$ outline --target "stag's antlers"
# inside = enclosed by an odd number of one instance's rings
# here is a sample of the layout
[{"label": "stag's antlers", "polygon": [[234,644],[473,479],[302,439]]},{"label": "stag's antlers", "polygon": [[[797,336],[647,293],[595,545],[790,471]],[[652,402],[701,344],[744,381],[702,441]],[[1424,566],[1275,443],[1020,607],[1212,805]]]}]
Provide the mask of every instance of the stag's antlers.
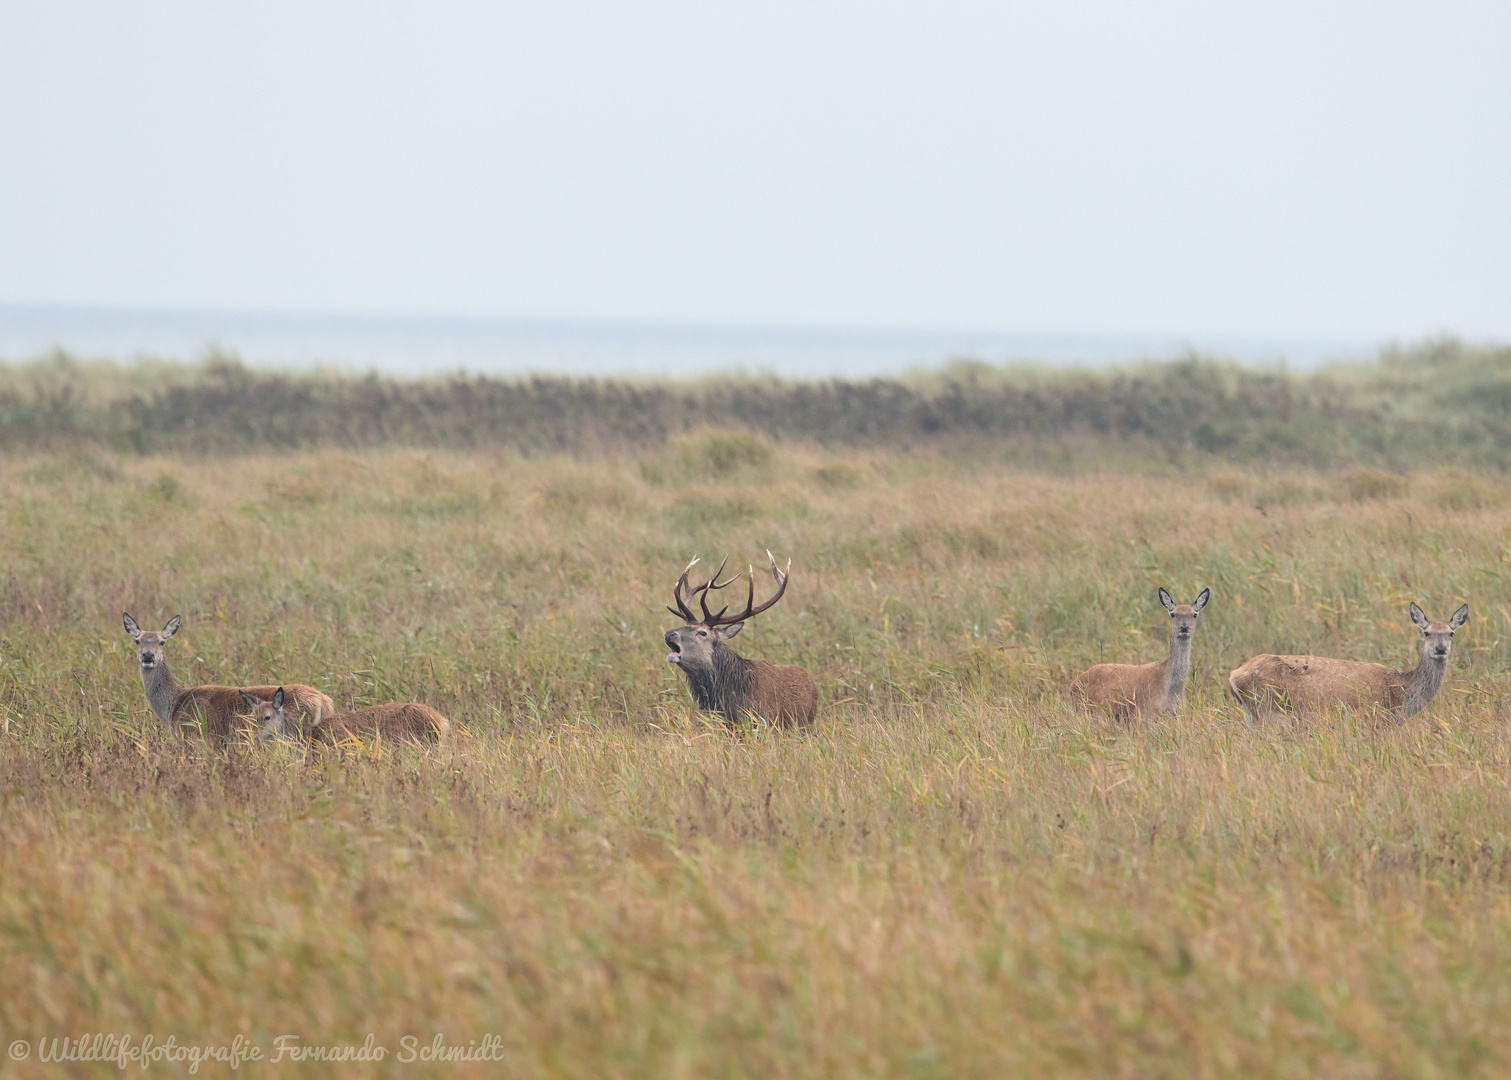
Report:
[{"label": "stag's antlers", "polygon": [[[674,588],[674,601],[677,607],[667,609],[691,624],[699,623],[710,628],[741,623],[769,609],[781,599],[787,586],[791,563],[789,558],[786,571],[778,566],[774,557],[768,549],[769,568],[778,586],[774,595],[758,607],[754,606],[753,566],[748,568],[748,595],[745,610],[736,616],[727,616],[728,605],[716,612],[709,611],[707,597],[713,591],[722,589],[737,580],[737,574],[722,582],[717,580],[727,563],[727,555],[713,576],[705,583],[688,590],[688,576],[692,568],[699,560],[696,556],[683,571]],[[695,596],[704,616],[700,620],[689,606]]]}]

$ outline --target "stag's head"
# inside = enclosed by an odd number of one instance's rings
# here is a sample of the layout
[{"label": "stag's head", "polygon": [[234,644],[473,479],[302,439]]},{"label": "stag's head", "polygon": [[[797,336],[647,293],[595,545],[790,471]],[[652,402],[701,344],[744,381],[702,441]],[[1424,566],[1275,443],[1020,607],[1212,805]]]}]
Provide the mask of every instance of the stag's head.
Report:
[{"label": "stag's head", "polygon": [[1188,605],[1178,604],[1167,590],[1162,587],[1157,592],[1161,604],[1172,616],[1172,632],[1175,637],[1182,640],[1190,639],[1194,634],[1198,616],[1210,599],[1210,589],[1203,589],[1193,603]]},{"label": "stag's head", "polygon": [[178,632],[182,616],[174,616],[161,632],[145,631],[141,630],[135,619],[128,613],[123,613],[123,621],[126,632],[135,640],[140,667],[144,670],[152,670],[165,661],[165,642]]},{"label": "stag's head", "polygon": [[[713,668],[715,650],[739,634],[747,620],[769,609],[781,599],[787,585],[791,561],[785,570],[778,565],[768,550],[769,567],[777,586],[775,594],[757,607],[754,603],[754,567],[749,568],[747,602],[743,611],[731,614],[727,605],[715,612],[710,610],[709,595],[737,581],[737,573],[721,583],[718,579],[727,562],[727,557],[717,571],[703,585],[689,586],[689,573],[699,560],[695,557],[683,571],[674,588],[674,606],[667,609],[684,620],[685,625],[665,632],[665,640],[670,650],[667,661],[686,670],[708,670]],[[696,598],[701,614],[695,613],[692,605]]]},{"label": "stag's head", "polygon": [[261,699],[242,691],[241,695],[245,703],[251,710],[260,738],[267,740],[275,739],[296,740],[300,731],[298,720],[286,712],[287,697],[283,687],[279,687],[273,695],[271,701]]},{"label": "stag's head", "polygon": [[1469,615],[1468,604],[1462,605],[1447,622],[1431,621],[1416,603],[1412,601],[1409,610],[1411,621],[1421,630],[1424,637],[1423,646],[1424,659],[1445,664],[1451,654],[1452,640],[1455,631],[1467,622]]}]

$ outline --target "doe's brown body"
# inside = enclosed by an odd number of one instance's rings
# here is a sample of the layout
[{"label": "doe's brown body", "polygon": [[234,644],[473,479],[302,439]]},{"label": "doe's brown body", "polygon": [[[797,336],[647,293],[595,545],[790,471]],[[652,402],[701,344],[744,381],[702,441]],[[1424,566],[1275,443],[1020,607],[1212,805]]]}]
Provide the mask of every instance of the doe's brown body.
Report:
[{"label": "doe's brown body", "polygon": [[425,743],[438,742],[449,734],[450,724],[446,717],[427,705],[412,703],[386,703],[319,718],[310,731],[311,738],[328,743],[338,743],[352,738],[364,742],[377,738],[384,742]]},{"label": "doe's brown body", "polygon": [[1424,709],[1437,694],[1447,670],[1454,633],[1469,620],[1468,604],[1462,605],[1447,622],[1432,622],[1414,601],[1409,606],[1409,618],[1422,634],[1421,661],[1411,670],[1399,670],[1377,663],[1301,655],[1259,654],[1230,672],[1229,690],[1251,721],[1288,713],[1312,719],[1332,709],[1381,710],[1402,719]]},{"label": "doe's brown body", "polygon": [[[218,742],[255,734],[258,726],[254,715],[248,711],[242,694],[264,701],[271,701],[279,686],[232,687],[204,685],[185,689],[173,707],[172,722],[174,729],[188,732],[203,731],[207,739]],[[290,683],[282,688],[296,705],[296,711],[312,722],[317,715],[334,711],[334,703],[329,696],[309,686]]]},{"label": "doe's brown body", "polygon": [[1164,587],[1158,590],[1159,600],[1172,617],[1172,631],[1169,656],[1163,660],[1141,665],[1106,663],[1093,666],[1076,677],[1071,684],[1072,695],[1085,704],[1105,709],[1121,720],[1178,713],[1184,704],[1186,683],[1190,675],[1192,642],[1198,616],[1210,598],[1210,590],[1204,589],[1192,605],[1178,605]]}]

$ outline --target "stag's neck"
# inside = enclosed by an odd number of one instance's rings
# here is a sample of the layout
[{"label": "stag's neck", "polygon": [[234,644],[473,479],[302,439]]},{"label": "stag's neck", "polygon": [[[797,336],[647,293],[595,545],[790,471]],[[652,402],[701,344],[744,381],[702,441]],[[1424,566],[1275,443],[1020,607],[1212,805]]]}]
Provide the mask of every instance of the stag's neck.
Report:
[{"label": "stag's neck", "polygon": [[1447,660],[1424,657],[1415,668],[1405,674],[1404,686],[1405,694],[1405,714],[1410,717],[1427,706],[1439,691],[1447,668]]},{"label": "stag's neck", "polygon": [[1166,663],[1165,680],[1165,712],[1177,712],[1183,704],[1186,686],[1191,670],[1193,637],[1181,638],[1172,634],[1169,658]]},{"label": "stag's neck", "polygon": [[184,691],[183,686],[172,675],[165,655],[162,661],[153,668],[141,668],[141,675],[149,704],[156,716],[171,727],[174,708]]},{"label": "stag's neck", "polygon": [[695,701],[700,709],[719,713],[730,723],[738,723],[747,706],[754,680],[754,665],[721,643],[712,650],[712,666],[708,669],[683,669]]}]

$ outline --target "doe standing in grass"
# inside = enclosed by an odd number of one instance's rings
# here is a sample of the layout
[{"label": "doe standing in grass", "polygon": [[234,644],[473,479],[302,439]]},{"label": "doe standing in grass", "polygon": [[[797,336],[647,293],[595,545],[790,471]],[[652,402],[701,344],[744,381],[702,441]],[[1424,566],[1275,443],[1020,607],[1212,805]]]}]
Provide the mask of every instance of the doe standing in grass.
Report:
[{"label": "doe standing in grass", "polygon": [[[819,695],[811,675],[802,667],[740,657],[727,643],[741,631],[746,621],[774,606],[783,597],[789,578],[768,550],[769,567],[778,588],[773,596],[759,606],[754,606],[753,566],[748,572],[749,588],[745,610],[730,616],[727,606],[711,613],[707,602],[710,592],[724,588],[737,579],[736,575],[721,583],[717,580],[728,558],[707,582],[688,591],[688,574],[699,559],[693,558],[674,586],[674,606],[667,609],[685,621],[684,626],[667,631],[664,638],[670,650],[667,660],[682,669],[698,708],[719,713],[732,726],[747,718],[760,718],[779,725],[805,727],[814,723]],[[691,605],[696,597],[703,616],[695,614]]]},{"label": "doe standing in grass", "polygon": [[[122,613],[125,630],[135,640],[141,675],[149,704],[155,714],[166,724],[175,739],[184,731],[203,734],[213,741],[224,743],[237,733],[252,730],[253,726],[243,707],[247,700],[270,700],[276,691],[281,693],[285,688],[273,686],[230,687],[211,685],[185,687],[176,680],[169,669],[165,645],[180,629],[181,616],[174,616],[161,632],[143,631],[129,613]],[[286,689],[302,713],[313,716],[321,710],[334,712],[332,699],[311,686],[290,684]]]},{"label": "doe standing in grass", "polygon": [[1436,696],[1447,669],[1454,634],[1469,618],[1468,604],[1460,606],[1447,623],[1430,620],[1414,600],[1409,607],[1410,619],[1422,633],[1422,659],[1415,668],[1403,672],[1381,664],[1309,656],[1262,654],[1250,659],[1230,673],[1229,688],[1250,721],[1285,713],[1314,717],[1334,708],[1381,709],[1404,719],[1423,709]]},{"label": "doe standing in grass", "polygon": [[1159,602],[1171,614],[1172,626],[1169,656],[1165,660],[1142,665],[1115,664],[1111,663],[1095,665],[1078,675],[1072,682],[1072,692],[1088,704],[1108,709],[1120,720],[1164,714],[1177,714],[1184,705],[1185,691],[1191,668],[1192,645],[1198,617],[1210,599],[1210,589],[1204,588],[1191,605],[1177,604],[1168,591],[1162,587],[1158,591]]}]

